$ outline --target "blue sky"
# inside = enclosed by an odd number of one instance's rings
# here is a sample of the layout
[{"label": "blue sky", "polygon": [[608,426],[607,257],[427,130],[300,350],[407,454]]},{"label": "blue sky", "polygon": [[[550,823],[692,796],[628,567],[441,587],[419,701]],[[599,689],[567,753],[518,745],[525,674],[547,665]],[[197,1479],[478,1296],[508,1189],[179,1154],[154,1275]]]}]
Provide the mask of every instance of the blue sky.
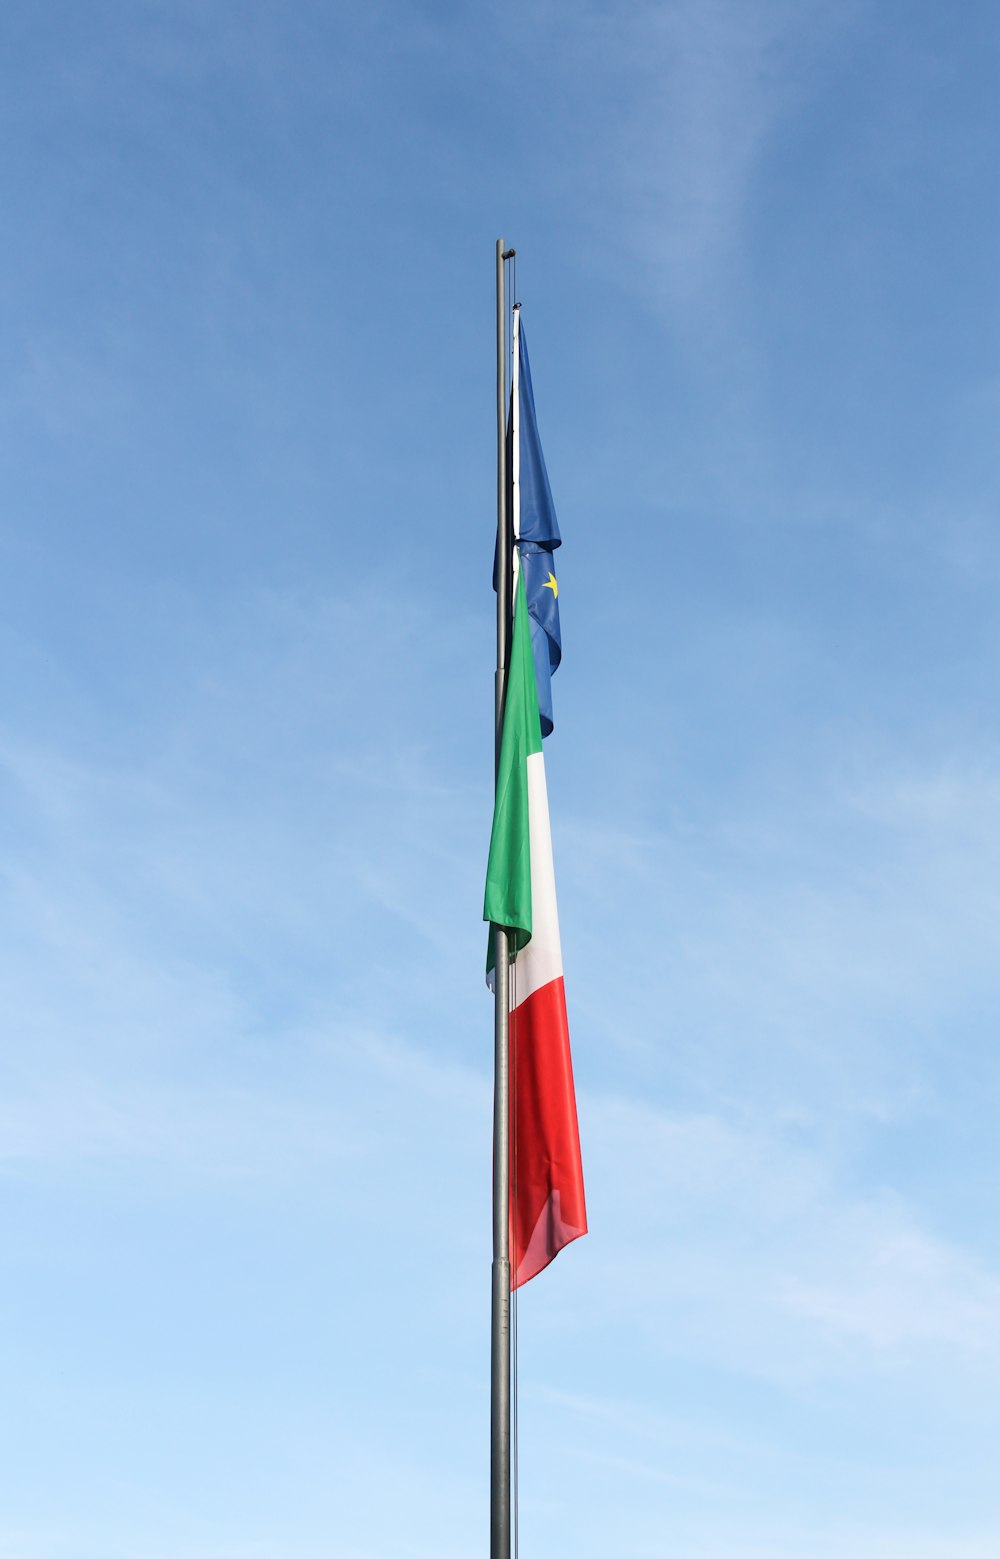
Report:
[{"label": "blue sky", "polygon": [[11,0],[0,23],[2,207],[0,937],[0,1559],[458,1559],[487,1545],[490,1043],[480,910],[490,811],[494,489],[493,241],[514,242],[542,434],[564,539],[560,573],[564,649],[547,758],[591,1230],[521,1297],[521,1529],[525,1553],[691,1559],[993,1559],[999,1550],[1000,1283],[998,1103],[1000,414],[995,7],[769,0],[507,5]]}]

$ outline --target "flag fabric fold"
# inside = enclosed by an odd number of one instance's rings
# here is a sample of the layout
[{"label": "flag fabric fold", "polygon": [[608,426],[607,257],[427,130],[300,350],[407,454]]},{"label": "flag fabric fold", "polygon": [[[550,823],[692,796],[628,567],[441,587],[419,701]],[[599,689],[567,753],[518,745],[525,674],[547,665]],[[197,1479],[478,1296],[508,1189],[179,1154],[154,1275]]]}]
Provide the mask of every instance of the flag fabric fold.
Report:
[{"label": "flag fabric fold", "polygon": [[510,1050],[511,1107],[510,1230],[512,1287],[518,1287],[542,1270],[564,1246],[587,1231],[581,1157],[566,1009],[537,684],[524,570],[518,572],[493,826],[487,871],[484,919],[511,931],[515,954],[511,968]]}]

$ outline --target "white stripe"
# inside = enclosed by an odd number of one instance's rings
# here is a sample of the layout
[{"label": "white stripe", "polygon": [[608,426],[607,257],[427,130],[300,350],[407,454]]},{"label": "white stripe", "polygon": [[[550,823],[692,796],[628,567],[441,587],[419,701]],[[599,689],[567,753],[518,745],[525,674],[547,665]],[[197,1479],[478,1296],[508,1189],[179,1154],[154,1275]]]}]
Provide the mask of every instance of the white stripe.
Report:
[{"label": "white stripe", "polygon": [[532,910],[532,936],[530,942],[517,956],[514,967],[512,1005],[518,1005],[534,992],[563,974],[550,827],[543,754],[539,752],[527,756],[527,770]]}]

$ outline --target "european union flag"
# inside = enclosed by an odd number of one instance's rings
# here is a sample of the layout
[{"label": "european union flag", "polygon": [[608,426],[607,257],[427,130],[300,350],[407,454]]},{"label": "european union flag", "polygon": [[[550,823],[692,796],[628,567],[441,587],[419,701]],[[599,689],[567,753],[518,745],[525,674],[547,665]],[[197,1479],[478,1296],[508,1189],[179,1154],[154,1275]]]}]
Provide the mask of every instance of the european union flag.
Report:
[{"label": "european union flag", "polygon": [[[519,550],[529,612],[542,735],[547,736],[553,729],[551,676],[561,661],[561,639],[558,602],[558,585],[554,568],[554,550],[562,544],[547,472],[538,433],[531,377],[523,325],[517,316],[519,464],[518,500],[519,516]],[[512,474],[513,416],[508,421],[508,474]],[[496,567],[494,563],[494,585],[496,589]]]},{"label": "european union flag", "polygon": [[562,544],[550,486],[538,432],[531,376],[523,323],[518,320],[520,462],[520,521],[519,532],[521,540],[537,544],[551,551]]},{"label": "european union flag", "polygon": [[542,734],[547,736],[553,729],[551,676],[561,662],[561,639],[558,600],[558,585],[554,568],[554,550],[562,544],[538,430],[524,326],[518,318],[519,418],[519,547],[531,627]]}]

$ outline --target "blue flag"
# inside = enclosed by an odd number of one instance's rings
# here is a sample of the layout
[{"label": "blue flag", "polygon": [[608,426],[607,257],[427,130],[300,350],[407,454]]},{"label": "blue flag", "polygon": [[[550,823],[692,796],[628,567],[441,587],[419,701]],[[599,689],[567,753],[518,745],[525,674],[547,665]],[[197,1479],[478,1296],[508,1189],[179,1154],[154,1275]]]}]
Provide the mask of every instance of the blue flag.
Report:
[{"label": "blue flag", "polygon": [[530,621],[542,734],[544,738],[553,728],[551,676],[561,662],[561,638],[558,602],[558,586],[554,566],[554,550],[562,544],[537,425],[532,383],[523,322],[518,321],[519,436],[520,450],[519,473],[519,547]]},{"label": "blue flag", "polygon": [[519,322],[518,335],[519,372],[520,482],[520,540],[537,544],[551,551],[562,544],[550,486],[538,432],[532,384],[523,323]]},{"label": "blue flag", "polygon": [[[563,547],[544,460],[535,412],[535,399],[522,321],[518,311],[518,426],[521,448],[518,506],[520,513],[520,551],[535,662],[535,679],[538,685],[538,709],[543,737],[552,732],[552,674],[564,656],[559,624],[559,583],[555,577],[555,547]],[[507,422],[507,519],[513,544],[513,391]],[[493,556],[493,589],[496,589],[496,552]]]},{"label": "blue flag", "polygon": [[[519,550],[528,606],[542,735],[547,736],[553,729],[551,676],[562,660],[558,599],[558,586],[554,566],[554,551],[562,543],[538,432],[532,385],[523,325],[518,319],[519,436]],[[508,416],[508,476],[512,480],[513,463],[512,458],[513,418]],[[513,540],[513,519],[510,502],[508,506]],[[493,584],[497,584],[495,559]]]}]

